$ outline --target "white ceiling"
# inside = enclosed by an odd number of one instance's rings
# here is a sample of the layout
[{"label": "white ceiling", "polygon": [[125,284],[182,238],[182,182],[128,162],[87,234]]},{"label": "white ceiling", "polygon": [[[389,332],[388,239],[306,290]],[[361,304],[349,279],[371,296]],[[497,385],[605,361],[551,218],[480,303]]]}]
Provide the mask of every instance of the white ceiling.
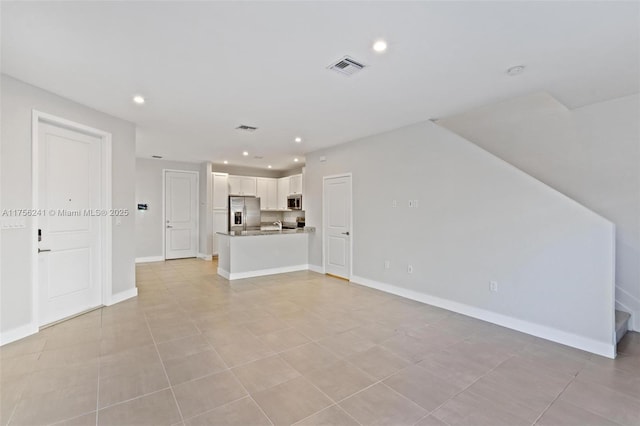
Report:
[{"label": "white ceiling", "polygon": [[[173,160],[222,162],[226,158],[230,164],[286,170],[298,166],[292,159],[311,151],[427,119],[447,116],[495,101],[544,89],[570,108],[639,92],[640,12],[639,2],[538,2],[534,1],[460,2],[77,2],[2,2],[2,72],[97,109],[137,123],[137,156],[146,157],[157,154]],[[348,54],[370,66],[350,78],[326,70],[327,65]],[[377,55],[370,47],[377,38],[388,40],[388,52]],[[505,75],[506,68],[525,63],[525,72],[516,78]],[[242,123],[260,128],[249,135],[233,129]],[[139,92],[148,99],[144,106],[133,105],[130,98]],[[297,135],[304,138],[302,145],[292,142]],[[250,157],[240,155],[246,148]]]}]

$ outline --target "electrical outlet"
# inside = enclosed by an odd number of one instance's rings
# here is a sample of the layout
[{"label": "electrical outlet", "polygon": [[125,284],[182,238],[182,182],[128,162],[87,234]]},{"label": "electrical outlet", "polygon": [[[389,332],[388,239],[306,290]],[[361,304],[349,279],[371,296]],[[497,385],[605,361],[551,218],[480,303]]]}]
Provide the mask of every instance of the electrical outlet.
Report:
[{"label": "electrical outlet", "polygon": [[413,266],[409,264],[407,270],[408,273],[411,274],[413,273]]},{"label": "electrical outlet", "polygon": [[390,262],[389,260],[385,260],[384,265],[385,269],[390,269]]},{"label": "electrical outlet", "polygon": [[498,282],[496,281],[490,281],[490,291],[495,292],[499,291],[498,290]]},{"label": "electrical outlet", "polygon": [[393,200],[392,202],[392,206],[393,208],[397,208],[397,200]]},{"label": "electrical outlet", "polygon": [[418,200],[413,200],[413,202],[414,208],[418,208],[418,204],[419,204]]}]

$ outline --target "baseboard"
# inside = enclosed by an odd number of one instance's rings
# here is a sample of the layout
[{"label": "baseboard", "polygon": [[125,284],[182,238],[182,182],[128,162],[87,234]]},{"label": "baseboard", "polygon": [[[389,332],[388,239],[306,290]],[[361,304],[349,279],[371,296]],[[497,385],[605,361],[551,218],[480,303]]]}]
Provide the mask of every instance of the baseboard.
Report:
[{"label": "baseboard", "polygon": [[323,266],[319,266],[310,264],[309,263],[308,268],[310,271],[322,274],[325,274],[325,271]]},{"label": "baseboard", "polygon": [[302,265],[297,265],[284,267],[265,269],[252,271],[231,273],[227,271],[218,268],[218,274],[229,280],[241,279],[262,276],[278,274],[299,271],[306,270],[310,269],[308,264],[304,264]]},{"label": "baseboard", "polygon": [[218,275],[219,275],[228,280],[230,279],[230,273],[227,271],[219,267],[217,270]]},{"label": "baseboard", "polygon": [[146,257],[135,258],[135,263],[145,263],[156,262],[160,262],[165,260],[163,256],[150,256]]},{"label": "baseboard", "polygon": [[212,259],[212,255],[207,255],[200,253],[198,253],[197,256],[197,258],[207,261],[211,261]]},{"label": "baseboard", "polygon": [[631,316],[629,323],[629,330],[636,331],[640,331],[640,300],[635,297],[625,290],[618,286],[616,286],[616,308],[623,311],[628,312]]},{"label": "baseboard", "polygon": [[0,333],[0,346],[2,346],[29,336],[38,333],[39,327],[35,324],[28,324]]},{"label": "baseboard", "polygon": [[438,307],[525,333],[606,357],[615,359],[616,353],[616,347],[613,343],[606,343],[527,321],[511,317],[453,301],[432,296],[415,291],[357,276],[352,276],[351,282],[403,297]]},{"label": "baseboard", "polygon": [[109,306],[137,296],[138,292],[137,287],[134,287],[134,288],[121,292],[115,294],[111,296],[109,301],[105,305],[105,306]]}]

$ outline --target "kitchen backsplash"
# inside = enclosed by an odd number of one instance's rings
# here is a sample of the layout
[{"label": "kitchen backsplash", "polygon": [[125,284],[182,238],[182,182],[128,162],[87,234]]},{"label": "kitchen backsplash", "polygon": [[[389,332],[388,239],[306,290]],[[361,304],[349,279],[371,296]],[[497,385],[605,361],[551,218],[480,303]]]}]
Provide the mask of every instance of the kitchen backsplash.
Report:
[{"label": "kitchen backsplash", "polygon": [[303,211],[277,212],[267,211],[261,211],[261,222],[265,223],[270,222],[272,223],[277,221],[288,222],[296,222],[297,217],[305,217],[305,212]]}]

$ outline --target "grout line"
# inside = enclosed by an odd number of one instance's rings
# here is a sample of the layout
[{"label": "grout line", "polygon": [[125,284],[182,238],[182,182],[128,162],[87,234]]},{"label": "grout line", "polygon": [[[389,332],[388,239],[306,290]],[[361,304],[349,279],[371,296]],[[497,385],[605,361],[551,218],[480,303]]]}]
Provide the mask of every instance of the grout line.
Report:
[{"label": "grout line", "polygon": [[18,398],[18,400],[14,406],[12,410],[9,418],[6,424],[6,425],[10,425],[12,421],[16,411],[19,404],[22,399],[22,392]]},{"label": "grout line", "polygon": [[[547,406],[537,417],[532,423],[534,426],[549,409],[559,398],[565,391],[575,380],[575,375],[565,386],[561,391]],[[589,410],[584,410],[587,411]]]},{"label": "grout line", "polygon": [[98,411],[104,410],[108,408],[109,408],[122,404],[151,395],[156,393],[170,389],[170,385],[161,389],[154,390],[131,398],[113,403],[100,408]]},{"label": "grout line", "polygon": [[359,422],[345,410],[337,404],[333,404],[325,408],[299,420],[292,424],[291,426],[295,426],[308,419],[333,407],[335,407],[352,419],[359,425],[364,426]]},{"label": "grout line", "polygon": [[239,378],[237,376],[233,370],[229,366],[221,355],[220,355],[212,344],[213,350],[222,361],[223,363],[231,373],[235,379],[245,391],[247,395],[259,409],[265,417],[270,422],[272,426],[274,426],[274,423],[269,417],[263,409],[257,402],[246,388]]},{"label": "grout line", "polygon": [[[588,363],[588,359],[582,366],[579,371],[576,372],[574,376],[564,387],[553,400],[547,406],[534,421],[532,425],[535,425],[549,409],[560,397],[572,383],[574,383],[576,379]],[[601,416],[596,413],[592,413],[599,416],[604,418],[604,416]],[[592,412],[585,408],[584,411]]]},{"label": "grout line", "polygon": [[195,418],[206,414],[214,411],[232,404],[247,398],[249,398],[249,395],[245,395],[241,397],[234,400],[221,405],[190,417],[184,419],[184,422],[188,421]]},{"label": "grout line", "polygon": [[146,313],[144,317],[145,321],[148,330],[151,336],[156,352],[164,373],[175,403],[181,420],[184,422],[184,418],[176,397],[163,361],[162,360],[159,350],[151,329]]}]

